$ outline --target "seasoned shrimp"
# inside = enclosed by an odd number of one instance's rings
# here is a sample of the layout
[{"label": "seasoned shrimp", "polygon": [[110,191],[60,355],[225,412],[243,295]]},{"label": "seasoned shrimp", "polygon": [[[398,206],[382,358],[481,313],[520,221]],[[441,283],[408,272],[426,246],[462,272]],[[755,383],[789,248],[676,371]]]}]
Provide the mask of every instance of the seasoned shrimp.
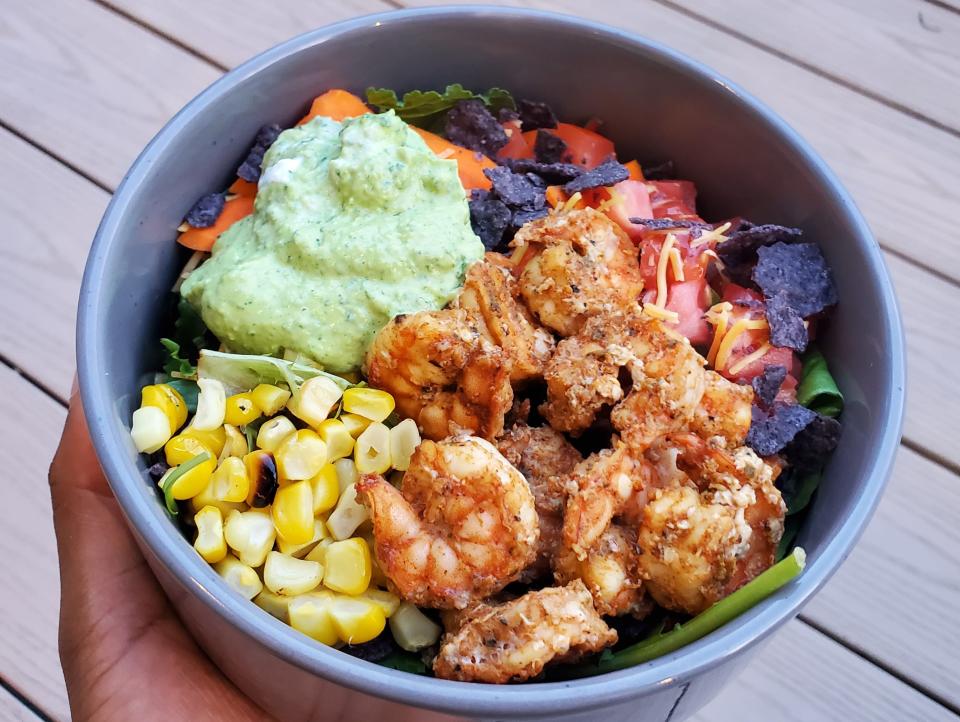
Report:
[{"label": "seasoned shrimp", "polygon": [[639,558],[647,590],[660,605],[668,609],[696,614],[743,585],[772,564],[783,529],[785,507],[779,492],[773,484],[774,470],[750,450],[743,447],[733,452],[711,446],[694,434],[679,434],[665,438],[647,452],[663,466],[677,465],[672,472],[674,485],[654,490],[644,510],[638,538],[642,553]]},{"label": "seasoned shrimp", "polygon": [[636,307],[643,288],[636,247],[616,223],[600,212],[589,208],[552,214],[542,219],[526,224],[518,231],[511,244],[514,248],[523,248],[519,278],[520,292],[529,307],[544,325],[564,336],[576,335],[589,317],[620,307]]},{"label": "seasoned shrimp", "polygon": [[743,445],[751,424],[754,392],[750,386],[738,384],[730,381],[714,371],[710,370],[706,372],[706,381],[702,398],[689,424],[689,429],[705,439],[719,439],[726,448],[733,448]]},{"label": "seasoned shrimp", "polygon": [[441,442],[423,441],[414,453],[399,490],[378,475],[365,475],[357,484],[358,495],[371,512],[378,565],[403,598],[420,606],[442,608],[463,608],[498,591],[517,578],[536,558],[539,531],[535,500],[525,479],[490,443],[477,437],[459,436]]},{"label": "seasoned shrimp", "polygon": [[370,385],[390,392],[394,396],[399,414],[416,420],[424,436],[436,440],[461,431],[468,431],[489,439],[495,438],[502,430],[505,413],[511,408],[513,396],[509,375],[509,365],[502,351],[485,339],[476,319],[464,309],[398,315],[376,335],[366,356],[366,371]]},{"label": "seasoned shrimp", "polygon": [[636,529],[613,522],[603,533],[585,559],[581,560],[569,549],[561,549],[554,557],[555,580],[563,585],[574,579],[581,579],[592,594],[597,611],[604,616],[618,616],[629,613],[640,619],[650,612],[652,605],[645,593],[639,563],[639,549]]},{"label": "seasoned shrimp", "polygon": [[537,559],[521,576],[520,581],[535,579],[551,572],[551,561],[561,542],[565,498],[564,479],[582,459],[580,453],[560,434],[549,427],[532,427],[519,422],[496,441],[497,448],[511,464],[523,474],[529,484],[534,497],[539,518],[540,536]]},{"label": "seasoned shrimp", "polygon": [[611,421],[626,442],[642,450],[659,436],[683,428],[693,416],[701,400],[705,385],[704,360],[683,337],[656,320],[637,312],[626,314],[620,312],[589,319],[578,336],[561,341],[544,374],[547,385],[547,400],[539,409],[555,429],[577,434],[590,427],[603,407],[613,405]]},{"label": "seasoned shrimp", "polygon": [[549,662],[572,662],[580,657],[601,650],[617,642],[617,632],[608,627],[594,608],[590,594],[581,581],[576,580],[565,586],[538,590],[501,605],[481,605],[463,618],[458,629],[444,636],[432,669],[438,678],[493,683],[526,680],[539,674]]},{"label": "seasoned shrimp", "polygon": [[553,335],[535,321],[527,308],[520,302],[518,285],[508,269],[490,259],[501,254],[488,253],[485,259],[475,263],[468,269],[463,289],[453,305],[471,312],[482,321],[481,330],[489,341],[502,349],[510,367],[510,378],[513,383],[519,383],[542,375],[544,365],[553,351],[555,343]]}]

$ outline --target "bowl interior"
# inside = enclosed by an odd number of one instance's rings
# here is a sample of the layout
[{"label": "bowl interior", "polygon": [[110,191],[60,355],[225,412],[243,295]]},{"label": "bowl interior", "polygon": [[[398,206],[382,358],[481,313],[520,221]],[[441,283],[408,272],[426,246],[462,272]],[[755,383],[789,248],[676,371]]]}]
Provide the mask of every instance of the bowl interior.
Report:
[{"label": "bowl interior", "polygon": [[[710,220],[741,215],[751,220],[798,226],[822,247],[835,273],[841,304],[820,341],[846,399],[844,435],[798,540],[810,554],[805,579],[768,602],[776,611],[758,608],[704,641],[668,659],[645,665],[643,681],[684,674],[756,639],[794,612],[845,556],[880,493],[898,433],[902,390],[902,341],[890,287],[876,246],[856,211],[822,165],[786,127],[722,79],[656,45],[599,26],[543,14],[473,9],[403,13],[353,21],[298,38],[245,64],[199,96],[164,129],[134,166],[104,219],[89,261],[81,302],[78,341],[84,399],[101,459],[125,510],[146,541],[175,572],[217,587],[217,580],[166,519],[127,433],[130,414],[138,406],[140,382],[157,368],[163,315],[170,312],[170,287],[186,255],[173,241],[177,224],[198,196],[227,185],[258,128],[265,123],[291,124],[303,114],[313,96],[332,86],[361,92],[371,85],[398,89],[437,88],[454,81],[479,90],[498,84],[516,95],[549,101],[563,119],[580,122],[594,115],[604,120],[603,132],[615,140],[622,159],[637,158],[642,162],[675,161],[679,177],[696,181],[703,215]],[[304,646],[323,673],[342,656],[291,635],[278,644]],[[362,678],[366,664],[343,660]],[[232,614],[243,601],[221,600]]]}]

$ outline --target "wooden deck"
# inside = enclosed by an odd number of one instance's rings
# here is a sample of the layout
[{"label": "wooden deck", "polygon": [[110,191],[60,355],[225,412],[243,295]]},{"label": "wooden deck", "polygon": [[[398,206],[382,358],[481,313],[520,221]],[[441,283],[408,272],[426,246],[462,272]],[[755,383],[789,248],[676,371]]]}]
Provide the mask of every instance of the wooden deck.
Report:
[{"label": "wooden deck", "polygon": [[[908,334],[910,382],[905,436],[892,483],[866,535],[843,568],[802,614],[764,647],[747,668],[696,720],[960,720],[960,477],[960,451],[955,424],[960,420],[960,385],[947,381],[960,353],[960,243],[955,227],[960,214],[960,1],[956,0],[532,0],[521,4],[583,15],[651,36],[716,68],[762,98],[809,140],[846,183],[879,238],[895,281]],[[0,327],[0,441],[10,510],[0,528],[0,563],[7,591],[0,598],[0,720],[68,719],[69,709],[57,655],[58,575],[45,471],[59,435],[72,376],[75,301],[87,248],[111,192],[140,148],[177,109],[229,67],[290,35],[349,16],[422,3],[373,0],[44,0],[0,0],[0,214],[7,230],[0,251],[5,278],[0,294],[5,321]]]}]

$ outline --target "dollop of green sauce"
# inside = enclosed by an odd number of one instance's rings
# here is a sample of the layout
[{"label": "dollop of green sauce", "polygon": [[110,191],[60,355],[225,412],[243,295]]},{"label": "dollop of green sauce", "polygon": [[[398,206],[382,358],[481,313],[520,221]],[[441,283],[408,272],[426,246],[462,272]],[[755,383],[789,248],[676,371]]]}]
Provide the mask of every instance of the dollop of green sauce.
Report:
[{"label": "dollop of green sauce", "polygon": [[302,353],[336,373],[358,368],[374,335],[396,314],[442,308],[459,293],[467,267],[483,256],[483,245],[471,230],[467,200],[454,161],[439,158],[391,111],[337,122],[323,117],[282,132],[266,155],[254,213],[230,227],[216,240],[211,257],[189,276],[181,288],[182,296],[198,309],[205,323],[229,350],[240,353],[275,354],[282,349]]}]

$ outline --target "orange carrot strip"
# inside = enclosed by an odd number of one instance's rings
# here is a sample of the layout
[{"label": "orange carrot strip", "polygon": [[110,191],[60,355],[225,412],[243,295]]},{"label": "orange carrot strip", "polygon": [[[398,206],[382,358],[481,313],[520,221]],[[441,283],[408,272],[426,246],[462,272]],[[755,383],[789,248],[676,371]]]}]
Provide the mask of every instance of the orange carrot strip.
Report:
[{"label": "orange carrot strip", "polygon": [[297,123],[301,125],[319,116],[324,116],[339,121],[371,112],[367,105],[357,96],[343,89],[331,89],[315,98],[307,115]]},{"label": "orange carrot strip", "polygon": [[255,197],[257,190],[257,184],[245,180],[241,178],[237,178],[227,190],[228,193],[240,196]]},{"label": "orange carrot strip", "polygon": [[624,164],[630,173],[629,180],[636,180],[641,181],[645,180],[643,176],[641,167],[637,160],[632,160]]},{"label": "orange carrot strip", "polygon": [[209,252],[220,234],[227,230],[235,222],[251,214],[254,208],[254,198],[247,196],[238,196],[226,203],[215,224],[207,228],[191,228],[180,235],[177,240],[182,245],[196,251]]},{"label": "orange carrot strip", "polygon": [[483,170],[495,167],[495,163],[485,156],[474,151],[454,144],[441,137],[423,129],[411,126],[411,129],[421,136],[431,150],[440,157],[456,159],[460,180],[465,190],[480,189],[488,189],[492,186],[490,180],[484,175]]}]

